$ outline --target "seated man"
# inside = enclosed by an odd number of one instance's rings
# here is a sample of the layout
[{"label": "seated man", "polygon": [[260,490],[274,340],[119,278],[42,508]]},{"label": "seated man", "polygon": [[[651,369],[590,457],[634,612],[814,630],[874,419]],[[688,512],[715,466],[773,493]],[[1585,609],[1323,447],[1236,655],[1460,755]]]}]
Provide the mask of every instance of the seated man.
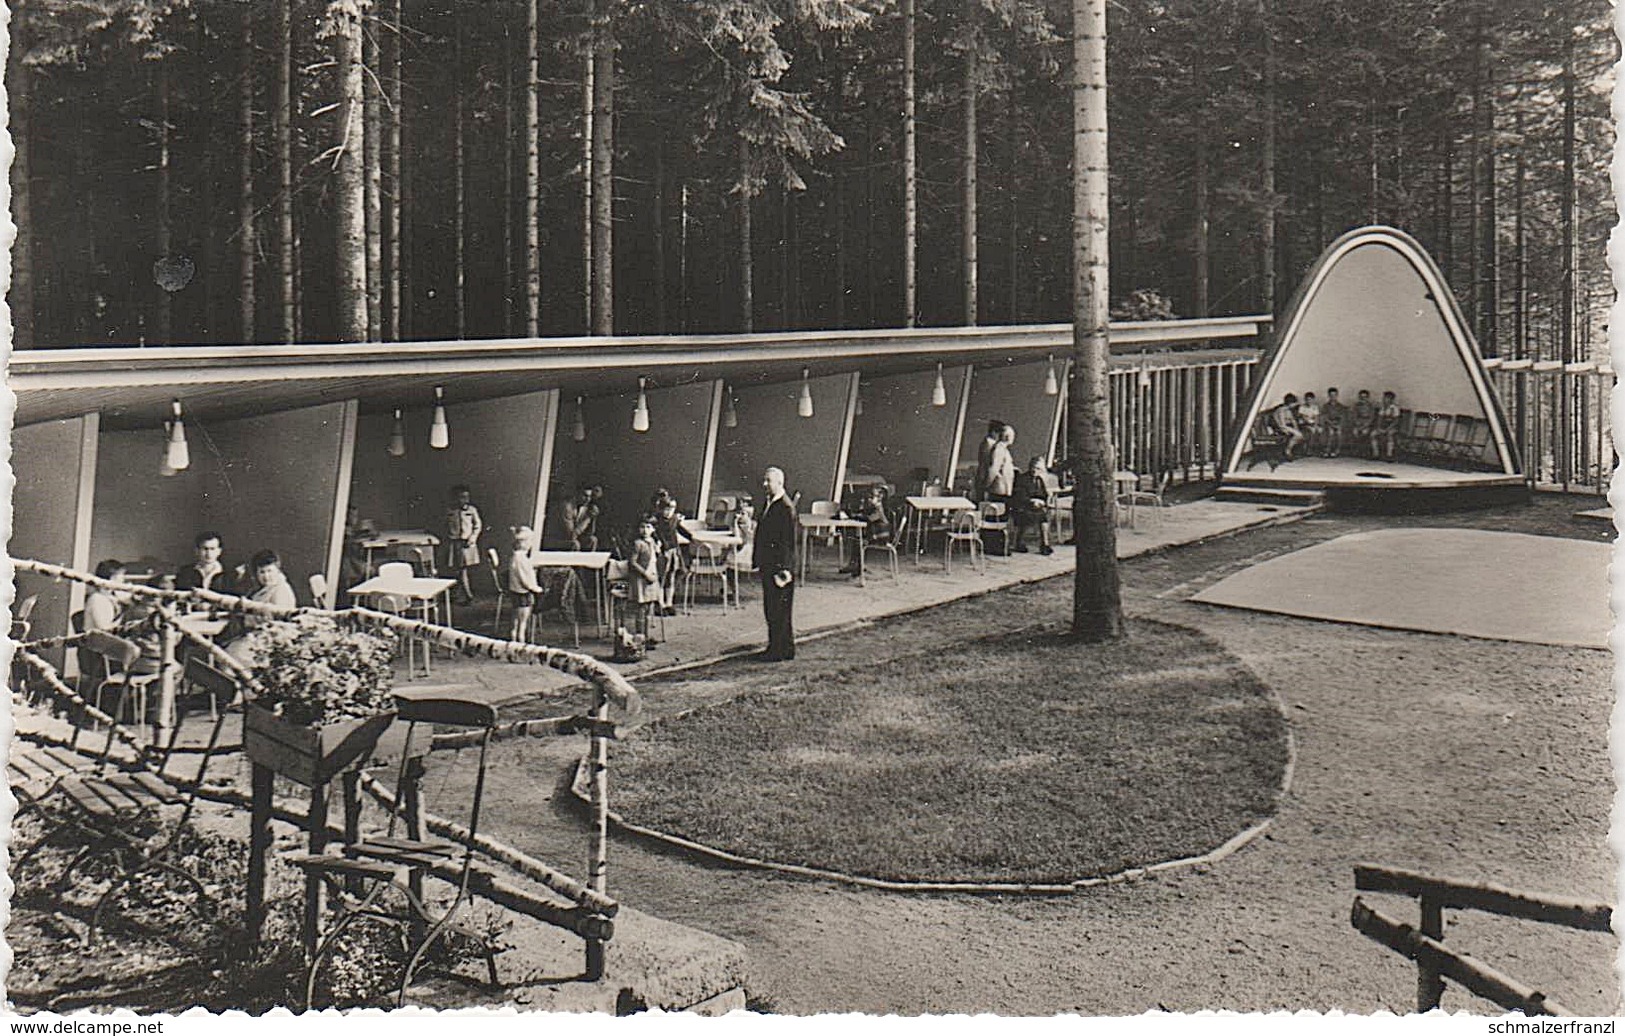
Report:
[{"label": "seated man", "polygon": [[1376,411],[1375,422],[1371,434],[1371,448],[1374,457],[1391,461],[1395,459],[1397,434],[1401,415],[1394,391],[1387,391],[1383,393],[1381,406]]},{"label": "seated man", "polygon": [[601,508],[599,497],[602,491],[600,487],[583,483],[573,497],[565,501],[562,511],[564,525],[571,549],[579,551],[597,551],[598,545],[597,524]]},{"label": "seated man", "polygon": [[[861,501],[856,504],[854,516],[865,523],[862,545],[883,545],[891,542],[893,537],[892,525],[885,507],[885,492],[878,486],[872,486],[864,493]],[[855,529],[850,541],[853,556],[851,561],[840,569],[841,573],[857,576],[862,574],[862,555]]]},{"label": "seated man", "polygon": [[1026,540],[1028,530],[1036,527],[1039,535],[1040,553],[1044,555],[1054,554],[1050,539],[1049,509],[1048,502],[1051,493],[1058,489],[1058,480],[1047,470],[1044,457],[1037,455],[1032,457],[1026,469],[1016,476],[1013,493],[1009,504],[1016,531],[1014,552],[1028,552]]},{"label": "seated man", "polygon": [[1340,402],[1337,388],[1332,387],[1327,390],[1326,402],[1321,406],[1321,424],[1323,439],[1322,455],[1326,457],[1336,457],[1340,455],[1343,443],[1345,426],[1348,419],[1348,407]]},{"label": "seated man", "polygon": [[1324,451],[1324,432],[1322,426],[1322,409],[1316,399],[1315,393],[1311,391],[1305,393],[1303,400],[1296,409],[1295,416],[1300,432],[1304,435],[1306,449],[1314,456]]},{"label": "seated man", "polygon": [[[151,613],[151,608],[143,602],[130,600],[125,593],[95,586],[86,596],[82,618],[84,632],[100,631],[117,635],[133,641],[141,648],[141,656],[130,666],[130,673],[142,675],[157,673],[161,666],[161,645],[158,634],[144,621]],[[122,561],[108,559],[97,563],[93,573],[97,578],[112,582],[123,582],[128,568]],[[78,654],[81,672],[97,672],[91,655],[81,648]]]},{"label": "seated man", "polygon": [[1376,408],[1372,401],[1369,390],[1360,390],[1357,395],[1357,399],[1352,409],[1349,435],[1352,441],[1364,449],[1370,449],[1371,439],[1376,420]]},{"label": "seated man", "polygon": [[1294,459],[1295,452],[1305,438],[1298,427],[1295,411],[1298,400],[1295,394],[1288,393],[1281,404],[1270,412],[1270,425],[1286,440],[1283,449],[1283,460],[1290,461]]},{"label": "seated man", "polygon": [[203,531],[194,538],[194,562],[180,568],[175,577],[175,589],[188,590],[202,589],[225,593],[233,592],[236,588],[231,585],[231,577],[221,561],[222,551],[222,540],[219,532]]}]

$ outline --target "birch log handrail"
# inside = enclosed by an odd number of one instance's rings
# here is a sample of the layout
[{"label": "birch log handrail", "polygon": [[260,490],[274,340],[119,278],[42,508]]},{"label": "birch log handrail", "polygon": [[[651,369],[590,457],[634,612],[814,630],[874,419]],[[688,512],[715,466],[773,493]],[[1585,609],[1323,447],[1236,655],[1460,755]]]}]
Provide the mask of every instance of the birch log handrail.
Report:
[{"label": "birch log handrail", "polygon": [[318,614],[341,618],[352,617],[453,650],[470,657],[479,656],[521,664],[541,664],[585,680],[604,692],[612,702],[633,715],[642,709],[638,692],[620,673],[589,655],[543,646],[506,641],[362,608],[334,611],[312,608],[284,608],[207,590],[170,590],[107,580],[63,566],[26,559],[14,559],[14,568],[50,578],[68,580],[162,602],[196,601],[209,604],[214,610],[232,615],[291,618],[301,614]]},{"label": "birch log handrail", "polygon": [[1365,904],[1360,897],[1355,897],[1349,920],[1356,930],[1442,977],[1451,978],[1473,993],[1491,1001],[1504,1009],[1521,1011],[1528,1015],[1571,1016],[1575,1013],[1545,994],[1465,954],[1449,950],[1440,942],[1424,934],[1413,926],[1396,921]]}]

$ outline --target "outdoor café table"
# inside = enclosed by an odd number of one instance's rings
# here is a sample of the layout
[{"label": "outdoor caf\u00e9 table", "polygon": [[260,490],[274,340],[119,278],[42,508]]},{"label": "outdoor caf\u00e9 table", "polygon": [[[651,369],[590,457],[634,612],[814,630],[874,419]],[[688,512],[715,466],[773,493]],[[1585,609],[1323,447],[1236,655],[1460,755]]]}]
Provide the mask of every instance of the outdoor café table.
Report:
[{"label": "outdoor caf\u00e9 table", "polygon": [[826,532],[839,534],[842,530],[852,529],[856,530],[858,540],[857,553],[861,581],[861,569],[863,550],[863,535],[867,524],[859,519],[830,516],[805,514],[798,517],[801,534],[801,578],[805,582],[808,549],[813,531]]},{"label": "outdoor caf\u00e9 table", "polygon": [[365,552],[366,571],[370,576],[374,570],[373,559],[375,551],[405,546],[417,546],[438,547],[440,543],[439,537],[425,530],[380,530],[373,536],[360,542]]},{"label": "outdoor caf\u00e9 table", "polygon": [[915,548],[913,554],[916,565],[924,547],[925,519],[932,516],[942,518],[960,511],[974,510],[976,506],[970,499],[962,496],[909,496],[904,499],[915,514],[914,520],[911,524],[914,532]]},{"label": "outdoor caf\u00e9 table", "polygon": [[607,612],[609,603],[607,571],[612,555],[607,551],[542,550],[531,552],[535,568],[571,568],[592,570],[595,574],[594,582],[600,635],[604,635],[608,628],[609,618]]},{"label": "outdoor caf\u00e9 table", "polygon": [[1128,495],[1128,502],[1126,506],[1129,529],[1135,528],[1135,499],[1132,494],[1139,488],[1140,476],[1133,471],[1119,470],[1114,473],[1114,493],[1116,498],[1120,500],[1123,496]]},{"label": "outdoor caf\u00e9 table", "polygon": [[[415,603],[422,621],[429,621],[431,606],[437,597],[446,595],[445,625],[452,625],[449,590],[457,584],[454,579],[423,577],[391,578],[375,576],[348,589],[348,593],[356,598],[389,595],[401,597]],[[413,676],[413,639],[408,638],[407,679]],[[430,662],[431,646],[425,641],[424,646],[425,675],[431,674]]]},{"label": "outdoor caf\u00e9 table", "polygon": [[214,617],[205,611],[195,613],[184,613],[177,616],[176,624],[191,633],[211,639],[222,634],[228,623],[228,619]]}]

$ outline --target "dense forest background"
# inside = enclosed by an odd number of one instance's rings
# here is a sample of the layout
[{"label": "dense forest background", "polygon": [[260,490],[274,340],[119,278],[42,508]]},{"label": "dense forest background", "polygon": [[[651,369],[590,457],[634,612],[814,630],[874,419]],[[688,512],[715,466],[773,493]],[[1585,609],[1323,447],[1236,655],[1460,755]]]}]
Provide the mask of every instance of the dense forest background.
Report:
[{"label": "dense forest background", "polygon": [[[17,223],[11,300],[18,348],[121,343],[340,341],[1045,322],[1071,319],[1070,18],[1066,3],[1029,0],[10,0],[12,44],[6,72],[17,157],[11,175]],[[1440,261],[1487,354],[1575,358],[1605,347],[1602,321],[1612,297],[1604,247],[1615,217],[1607,169],[1614,137],[1609,111],[1616,47],[1607,0],[1115,0],[1108,6],[1112,285],[1123,317],[1276,312],[1322,247],[1349,227],[1380,221],[1411,231]]]}]

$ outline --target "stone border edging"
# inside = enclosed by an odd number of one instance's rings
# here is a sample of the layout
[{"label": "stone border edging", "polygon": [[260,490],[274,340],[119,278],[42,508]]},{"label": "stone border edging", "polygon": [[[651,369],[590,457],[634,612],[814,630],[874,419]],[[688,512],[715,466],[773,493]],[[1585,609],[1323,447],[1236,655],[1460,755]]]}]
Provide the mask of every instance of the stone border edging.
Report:
[{"label": "stone border edging", "polygon": [[[606,819],[623,831],[722,862],[741,867],[830,881],[834,883],[891,892],[1036,895],[1052,896],[1069,894],[1101,886],[1123,884],[1162,872],[1218,863],[1261,837],[1272,826],[1276,813],[1241,831],[1204,855],[1178,858],[1127,869],[1104,876],[1078,879],[1067,883],[921,881],[905,881],[871,878],[839,871],[776,862],[738,854],[628,821],[611,808]],[[1273,796],[1273,808],[1277,813],[1292,789],[1297,758],[1296,741],[1284,703],[1276,689],[1256,676],[1238,658],[1237,662],[1265,688],[1284,724],[1286,739],[1286,758],[1280,783]],[[585,756],[577,762],[569,790],[578,800],[587,801],[590,758]],[[697,706],[669,717],[675,719],[711,706]]]}]

